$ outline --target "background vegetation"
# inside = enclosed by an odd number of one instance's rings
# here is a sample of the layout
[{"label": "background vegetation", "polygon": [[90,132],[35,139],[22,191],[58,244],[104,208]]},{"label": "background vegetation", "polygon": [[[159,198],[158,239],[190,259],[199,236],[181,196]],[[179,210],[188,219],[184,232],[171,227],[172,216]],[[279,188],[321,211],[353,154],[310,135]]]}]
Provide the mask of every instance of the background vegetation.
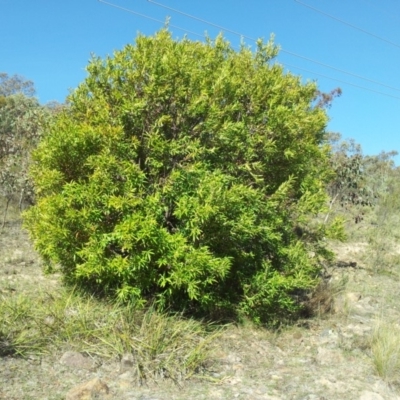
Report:
[{"label": "background vegetation", "polygon": [[2,224],[3,229],[7,216],[8,206],[13,199],[21,210],[24,203],[33,204],[34,194],[32,183],[28,175],[28,171],[31,164],[31,152],[37,145],[43,130],[51,118],[61,106],[56,104],[42,106],[34,96],[35,92],[33,83],[19,76],[9,76],[5,73],[0,73],[0,194],[6,203]]}]

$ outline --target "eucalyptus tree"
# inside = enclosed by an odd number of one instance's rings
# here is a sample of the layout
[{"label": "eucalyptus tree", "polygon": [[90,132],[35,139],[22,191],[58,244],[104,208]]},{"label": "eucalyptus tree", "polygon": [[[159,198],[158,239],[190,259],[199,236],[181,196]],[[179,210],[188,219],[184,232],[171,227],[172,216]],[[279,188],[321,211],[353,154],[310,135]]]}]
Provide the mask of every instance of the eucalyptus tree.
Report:
[{"label": "eucalyptus tree", "polygon": [[37,99],[33,96],[35,92],[33,83],[17,75],[10,77],[5,73],[0,73],[0,195],[4,198],[6,203],[2,226],[4,227],[10,202],[15,199],[20,208],[23,202],[33,202],[33,190],[31,182],[28,176],[28,171],[30,163],[30,153],[37,144],[43,127],[51,113],[46,107],[40,105]]}]

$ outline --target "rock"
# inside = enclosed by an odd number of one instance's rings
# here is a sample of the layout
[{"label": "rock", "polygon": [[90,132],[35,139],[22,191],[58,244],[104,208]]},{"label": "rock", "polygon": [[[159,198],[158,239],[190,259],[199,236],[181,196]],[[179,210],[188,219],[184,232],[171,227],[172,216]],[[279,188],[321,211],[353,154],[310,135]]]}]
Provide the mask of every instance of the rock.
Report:
[{"label": "rock", "polygon": [[66,395],[66,400],[82,400],[103,399],[108,399],[109,389],[107,385],[102,381],[98,377],[90,381],[85,382],[71,389]]},{"label": "rock", "polygon": [[120,373],[123,373],[133,368],[135,363],[135,361],[134,357],[132,353],[126,353],[122,356],[120,364]]},{"label": "rock", "polygon": [[89,358],[82,355],[81,353],[73,351],[66,351],[62,356],[60,360],[60,363],[67,366],[78,369],[84,369],[89,370],[93,368],[94,367],[93,363]]},{"label": "rock", "polygon": [[339,340],[339,336],[338,332],[332,329],[325,329],[319,336],[319,340],[320,344],[324,344],[328,345],[335,346],[338,344]]}]

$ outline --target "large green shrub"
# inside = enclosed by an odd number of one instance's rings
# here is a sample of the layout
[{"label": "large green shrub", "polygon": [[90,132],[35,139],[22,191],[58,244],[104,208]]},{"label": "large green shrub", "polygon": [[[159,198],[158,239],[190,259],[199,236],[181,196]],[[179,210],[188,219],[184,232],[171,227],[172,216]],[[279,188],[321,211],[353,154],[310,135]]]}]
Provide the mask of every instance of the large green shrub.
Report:
[{"label": "large green shrub", "polygon": [[300,77],[284,73],[282,67],[271,62],[278,52],[274,44],[259,42],[255,53],[244,46],[237,52],[221,37],[207,43],[172,39],[169,31],[163,30],[152,37],[139,36],[134,45],[129,45],[104,60],[95,57],[87,67],[88,77],[70,96],[70,109],[62,114],[47,133],[35,154],[36,163],[32,171],[36,186],[37,204],[26,213],[26,224],[40,253],[49,265],[58,265],[67,281],[116,298],[141,304],[151,300],[160,306],[205,312],[236,311],[261,321],[279,313],[289,313],[296,310],[296,295],[316,284],[318,257],[314,255],[319,231],[306,235],[307,215],[318,213],[326,202],[324,183],[327,173],[327,152],[322,146],[327,118],[323,109],[313,106],[317,89],[314,83],[302,84]]}]

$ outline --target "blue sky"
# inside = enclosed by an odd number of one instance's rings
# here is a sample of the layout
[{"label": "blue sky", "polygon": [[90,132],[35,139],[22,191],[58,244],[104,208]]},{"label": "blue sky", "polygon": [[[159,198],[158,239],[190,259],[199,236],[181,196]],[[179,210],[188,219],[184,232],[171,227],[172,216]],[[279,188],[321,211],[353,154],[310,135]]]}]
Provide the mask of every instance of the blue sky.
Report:
[{"label": "blue sky", "polygon": [[[156,0],[162,4],[240,33],[249,38],[269,38],[271,33],[275,33],[275,42],[283,48],[277,60],[292,72],[301,75],[304,80],[317,80],[321,90],[329,91],[339,86],[344,92],[328,111],[330,118],[328,129],[342,134],[343,138],[353,138],[362,145],[365,154],[377,154],[382,151],[400,150],[400,2],[396,0],[228,0]],[[138,32],[152,34],[162,27],[163,23],[150,20],[95,0],[34,0],[0,0],[0,72],[22,75],[35,83],[39,100],[43,103],[53,100],[63,102],[70,89],[76,87],[86,76],[85,68],[92,53],[103,57],[133,42]],[[212,38],[222,30],[161,7],[147,0],[106,0],[110,3],[162,21],[170,16],[171,30],[176,38],[186,34],[174,26],[202,35],[207,32]],[[241,42],[239,36],[226,31],[225,35],[235,47]],[[189,38],[199,40],[198,36],[188,33]],[[253,40],[245,38],[247,44],[254,45]]]}]

